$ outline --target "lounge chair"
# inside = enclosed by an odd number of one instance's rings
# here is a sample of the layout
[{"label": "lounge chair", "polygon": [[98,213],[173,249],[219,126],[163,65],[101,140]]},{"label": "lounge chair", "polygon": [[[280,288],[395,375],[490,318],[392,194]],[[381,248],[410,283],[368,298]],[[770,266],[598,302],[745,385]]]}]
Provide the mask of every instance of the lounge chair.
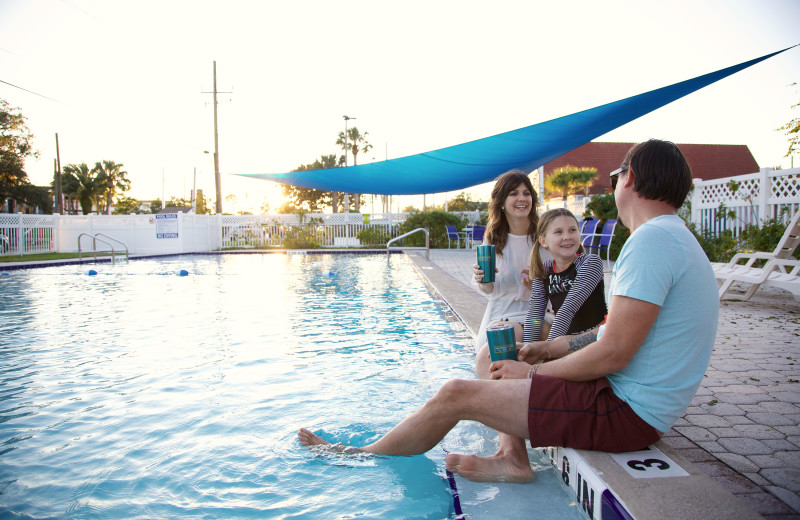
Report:
[{"label": "lounge chair", "polygon": [[[723,298],[734,282],[745,282],[751,285],[743,296],[735,295],[728,296],[729,299],[748,300],[762,284],[769,285],[788,290],[797,298],[800,294],[800,261],[792,257],[800,244],[800,210],[791,219],[784,234],[773,252],[738,253],[726,264],[713,264],[715,273],[719,286],[719,297]],[[766,264],[761,268],[752,266],[756,260],[766,260]],[[746,264],[738,264],[739,260],[747,259]]]}]

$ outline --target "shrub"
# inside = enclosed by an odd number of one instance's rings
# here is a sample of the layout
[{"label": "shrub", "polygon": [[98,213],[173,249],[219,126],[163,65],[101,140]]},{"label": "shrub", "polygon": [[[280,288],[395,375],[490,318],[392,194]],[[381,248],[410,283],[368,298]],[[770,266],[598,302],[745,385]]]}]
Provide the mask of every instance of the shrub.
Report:
[{"label": "shrub", "polygon": [[[458,230],[462,230],[466,223],[457,216],[448,212],[437,210],[423,212],[416,212],[411,214],[399,228],[401,234],[411,231],[417,228],[424,228],[429,231],[431,248],[446,248],[448,243],[445,225],[454,225]],[[404,245],[412,247],[417,247],[424,246],[424,235],[420,232],[403,239]]]},{"label": "shrub", "polygon": [[360,241],[362,245],[385,245],[390,239],[390,235],[379,228],[372,227],[368,228],[364,228],[359,231],[356,236]]},{"label": "shrub", "polygon": [[586,206],[585,217],[592,216],[599,220],[605,221],[615,219],[618,217],[617,209],[613,193],[594,195]]}]

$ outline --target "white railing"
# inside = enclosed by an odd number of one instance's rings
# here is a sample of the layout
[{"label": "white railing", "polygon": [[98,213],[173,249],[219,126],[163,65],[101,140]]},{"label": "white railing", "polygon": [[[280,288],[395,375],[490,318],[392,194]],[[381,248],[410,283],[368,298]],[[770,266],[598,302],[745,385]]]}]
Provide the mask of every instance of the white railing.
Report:
[{"label": "white railing", "polygon": [[[693,192],[691,196],[691,220],[701,232],[706,231],[714,235],[729,229],[737,237],[746,225],[760,225],[765,221],[783,215],[784,222],[788,222],[796,211],[800,208],[800,168],[781,170],[762,168],[759,172],[720,179],[705,181],[695,179]],[[737,189],[730,182],[735,181]],[[730,212],[736,214],[731,219]]]}]

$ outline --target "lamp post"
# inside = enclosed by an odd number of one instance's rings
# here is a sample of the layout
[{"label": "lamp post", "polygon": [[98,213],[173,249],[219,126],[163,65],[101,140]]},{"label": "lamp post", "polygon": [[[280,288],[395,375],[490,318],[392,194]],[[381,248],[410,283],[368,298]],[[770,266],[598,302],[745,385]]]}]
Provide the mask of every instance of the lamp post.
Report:
[{"label": "lamp post", "polygon": [[[345,115],[343,117],[345,121],[345,130],[344,134],[345,138],[345,145],[344,149],[345,161],[345,167],[347,167],[348,137],[348,121],[357,119],[352,117]],[[349,193],[344,192],[344,212],[349,214]]]}]

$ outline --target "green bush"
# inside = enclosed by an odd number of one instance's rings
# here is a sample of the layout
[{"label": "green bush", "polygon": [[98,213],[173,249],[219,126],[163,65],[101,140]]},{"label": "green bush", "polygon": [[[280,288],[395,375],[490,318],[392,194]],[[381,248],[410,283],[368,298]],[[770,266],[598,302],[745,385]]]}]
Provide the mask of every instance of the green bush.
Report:
[{"label": "green bush", "polygon": [[370,227],[361,229],[356,235],[356,236],[360,241],[362,245],[385,245],[390,239],[390,235],[379,228]]},{"label": "green bush", "polygon": [[[465,221],[454,214],[439,210],[431,210],[433,211],[419,212],[412,213],[399,228],[401,234],[411,231],[417,228],[424,228],[429,231],[431,248],[446,248],[448,243],[445,225],[450,225],[455,226],[460,232],[465,225]],[[411,247],[419,247],[425,245],[424,233],[419,232],[403,239],[404,245]]]},{"label": "green bush", "polygon": [[615,219],[617,219],[618,214],[613,193],[594,195],[586,206],[586,210],[584,213],[584,217],[593,216],[599,220],[605,221]]},{"label": "green bush", "polygon": [[706,230],[701,233],[698,233],[694,224],[688,224],[690,230],[695,236],[708,258],[710,262],[728,262],[737,251],[737,241],[733,236],[731,230],[725,230],[716,236]]}]

